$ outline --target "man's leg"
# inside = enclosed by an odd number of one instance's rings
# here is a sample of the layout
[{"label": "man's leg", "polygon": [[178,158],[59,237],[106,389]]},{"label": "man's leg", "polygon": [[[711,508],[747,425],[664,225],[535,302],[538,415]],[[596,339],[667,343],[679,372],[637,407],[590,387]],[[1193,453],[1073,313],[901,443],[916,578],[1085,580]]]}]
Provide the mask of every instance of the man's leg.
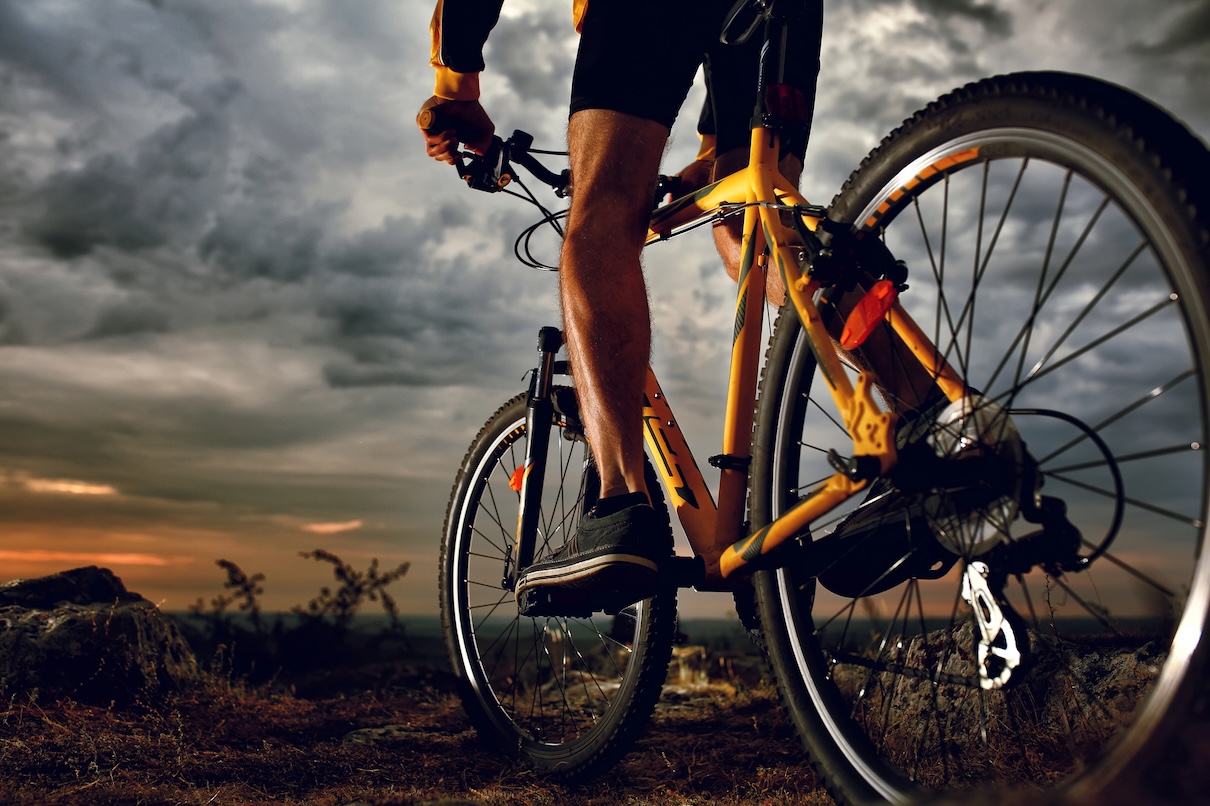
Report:
[{"label": "man's leg", "polygon": [[560,291],[564,315],[564,333],[573,370],[582,419],[601,478],[600,498],[592,511],[585,514],[575,535],[559,551],[525,569],[517,580],[516,596],[523,615],[567,615],[621,607],[652,595],[658,588],[661,563],[672,554],[672,537],[665,517],[650,506],[645,482],[641,408],[651,342],[648,299],[640,261],[660,158],[668,135],[667,126],[616,111],[586,109],[573,113],[568,127],[573,184],[572,201],[560,264]]},{"label": "man's leg", "polygon": [[642,397],[650,355],[651,335],[647,290],[640,263],[659,165],[669,132],[663,124],[611,110],[588,109],[575,112],[568,125],[573,192],[559,272],[565,337],[577,387],[581,413],[601,478],[601,498],[632,492],[647,492],[643,474]]}]

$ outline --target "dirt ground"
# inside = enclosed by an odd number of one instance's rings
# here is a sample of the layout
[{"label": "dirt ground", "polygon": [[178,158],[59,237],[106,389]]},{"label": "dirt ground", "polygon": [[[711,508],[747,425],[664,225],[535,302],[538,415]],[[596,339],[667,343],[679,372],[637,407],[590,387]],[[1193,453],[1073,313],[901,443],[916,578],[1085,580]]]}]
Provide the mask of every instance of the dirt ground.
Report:
[{"label": "dirt ground", "polygon": [[[407,665],[384,665],[344,677],[330,675],[283,686],[255,688],[220,678],[195,692],[121,708],[13,697],[0,704],[0,804],[52,806],[59,804],[305,804],[318,806],[452,804],[640,804],[650,806],[681,804],[831,804],[802,753],[773,687],[761,675],[739,674],[689,685],[672,677],[650,727],[633,751],[604,778],[576,788],[554,785],[520,768],[480,740],[463,713],[446,672]],[[1122,803],[1209,803],[1210,732],[1203,707],[1184,733],[1119,790]]]},{"label": "dirt ground", "polygon": [[226,686],[124,709],[87,706],[68,701],[43,704],[7,702],[0,711],[0,803],[7,804],[307,804],[416,804],[453,799],[485,804],[746,804],[827,804],[770,687],[718,684],[692,689],[669,687],[649,730],[633,752],[602,779],[576,789],[554,785],[518,768],[478,738],[444,681],[430,679],[409,690],[342,692],[311,698],[282,693],[270,694]]}]

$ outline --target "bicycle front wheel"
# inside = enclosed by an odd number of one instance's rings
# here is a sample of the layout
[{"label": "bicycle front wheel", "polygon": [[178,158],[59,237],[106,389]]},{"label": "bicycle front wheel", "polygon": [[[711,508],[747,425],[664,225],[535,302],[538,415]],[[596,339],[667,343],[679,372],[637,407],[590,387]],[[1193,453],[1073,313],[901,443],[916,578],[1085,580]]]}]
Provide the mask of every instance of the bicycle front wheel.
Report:
[{"label": "bicycle front wheel", "polygon": [[[925,451],[953,468],[972,458],[966,479],[882,481],[789,549],[783,569],[757,574],[759,606],[772,662],[797,728],[837,800],[906,802],[922,794],[1019,787],[1064,790],[1092,801],[1166,734],[1204,673],[1210,561],[1206,551],[1210,375],[1209,204],[1200,183],[1210,174],[1210,158],[1201,142],[1162,111],[1125,90],[1071,74],[1023,74],[986,80],[946,96],[902,125],[869,156],[833,202],[831,216],[884,241],[912,272],[899,301],[969,387],[960,401],[948,401],[928,377],[921,379],[886,325],[847,366],[869,368],[885,400],[900,415],[900,457]],[[796,315],[780,316],[762,386],[754,451],[753,522],[770,522],[831,472],[825,451],[849,445]]]},{"label": "bicycle front wheel", "polygon": [[[465,709],[485,740],[553,777],[564,780],[587,778],[604,771],[625,753],[649,719],[666,677],[675,627],[675,591],[671,591],[637,603],[614,616],[526,618],[519,614],[512,587],[518,571],[514,562],[520,483],[526,455],[526,398],[522,394],[505,404],[485,425],[468,451],[451,497],[441,549],[440,592],[445,639]],[[580,430],[556,414],[546,465],[535,561],[557,551],[573,534],[599,491],[599,480],[586,442]],[[649,462],[646,473],[654,507],[668,515]]]}]

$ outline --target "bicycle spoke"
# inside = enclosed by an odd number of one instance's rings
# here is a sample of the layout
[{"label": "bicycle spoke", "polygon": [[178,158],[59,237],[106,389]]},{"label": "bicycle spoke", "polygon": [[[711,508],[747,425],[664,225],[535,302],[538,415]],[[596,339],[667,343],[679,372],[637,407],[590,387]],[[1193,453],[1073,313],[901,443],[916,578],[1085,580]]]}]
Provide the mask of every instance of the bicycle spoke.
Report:
[{"label": "bicycle spoke", "polygon": [[[1072,334],[1092,312],[1146,248],[1146,242],[1140,242],[1098,292],[1079,313],[1072,320],[1068,326],[1059,337],[1055,339],[1049,350],[1036,362],[1029,375],[1031,375],[1052,358],[1065,343]],[[1023,365],[1019,365],[1014,381],[1014,387],[1019,387],[1022,382],[1022,373]],[[1023,361],[1025,356],[1024,351],[1021,356]]]},{"label": "bicycle spoke", "polygon": [[[943,189],[939,257],[936,263],[930,262],[936,289],[946,289],[945,276],[950,210],[949,206],[951,174],[947,172],[943,181]],[[948,299],[942,290],[938,295],[935,309],[933,343],[939,346],[942,342],[941,335],[942,311],[950,334],[957,332],[948,303]],[[917,205],[919,200],[914,200]]]},{"label": "bicycle spoke", "polygon": [[[1157,458],[1169,455],[1186,453],[1192,451],[1200,451],[1201,445],[1197,442],[1190,442],[1177,445],[1113,457],[1114,463],[1120,466],[1135,461]],[[1061,474],[1081,470],[1100,468],[1106,467],[1109,463],[1108,459],[1102,458],[1101,459],[1046,469],[1046,473]]]},{"label": "bicycle spoke", "polygon": [[[896,634],[896,628],[901,610],[905,611],[911,599],[912,584],[908,584],[905,588],[894,613],[875,654],[875,659],[881,659],[886,653],[887,647],[893,635],[896,635],[896,650],[902,649],[902,633]],[[894,703],[894,694],[897,687],[897,680],[893,680],[890,686],[890,694],[886,692],[887,686],[882,684],[884,704],[882,710],[880,743],[885,747],[887,732],[890,722],[891,709]],[[860,692],[857,699],[864,699],[867,691],[873,683],[875,669],[871,668]],[[898,650],[895,657],[891,662],[897,664]],[[906,623],[906,611],[904,617]]]},{"label": "bicycle spoke", "polygon": [[[490,520],[496,527],[502,537],[507,537],[509,531],[504,525],[499,512],[499,507],[495,499],[494,491],[488,486],[488,502],[490,505],[485,513]],[[475,534],[480,537],[491,542],[486,533],[476,524],[475,528]],[[493,548],[499,545],[493,542]]]},{"label": "bicycle spoke", "polygon": [[[481,657],[490,656],[495,656],[495,660],[488,670],[490,676],[494,679],[498,679],[499,665],[506,657],[506,653],[502,651],[498,653],[494,651],[497,645],[507,648],[511,646],[513,650],[512,668],[519,668],[520,664],[517,654],[521,626],[519,619],[514,618],[509,624],[507,629],[503,632],[481,653]],[[515,676],[510,688],[510,692],[516,695],[517,682]]]},{"label": "bicycle spoke", "polygon": [[809,395],[804,395],[809,405],[824,416],[836,429],[840,434],[847,438],[849,435],[846,427],[841,420],[830,411],[819,403],[819,401]]},{"label": "bicycle spoke", "polygon": [[[515,548],[514,525],[520,495],[511,489],[517,468],[524,466],[526,447],[524,395],[512,400],[483,431],[499,434],[480,454],[468,454],[467,482],[452,505],[442,552],[448,552],[453,533],[457,552],[451,579],[443,565],[443,598],[451,589],[457,593],[449,611],[443,599],[443,618],[455,625],[457,640],[451,658],[471,683],[474,692],[467,701],[473,712],[490,714],[490,731],[512,748],[533,746],[573,764],[577,746],[591,749],[585,758],[596,764],[602,747],[615,741],[628,721],[643,718],[654,703],[650,693],[659,689],[659,653],[668,653],[672,637],[670,612],[675,600],[655,598],[617,616],[631,620],[633,638],[609,635],[591,618],[522,618],[509,583],[519,570],[511,564]],[[541,472],[540,500],[536,501],[537,534],[536,559],[557,549],[574,533],[585,510],[585,492],[598,483],[585,440],[568,441],[553,433]],[[642,662],[647,651],[657,653],[654,662]],[[639,707],[634,700],[641,690],[646,704]],[[647,464],[648,484],[654,484],[653,469]],[[653,617],[652,610],[663,607],[663,614]],[[663,618],[657,633],[653,618]],[[489,723],[475,720],[481,731]],[[616,719],[604,718],[617,711]]]},{"label": "bicycle spoke", "polygon": [[[1103,559],[1109,562],[1169,599],[1177,598],[1177,593],[1155,579],[1139,570],[1134,566],[1119,559],[1109,550],[1100,555],[1099,559]],[[1086,548],[1094,549],[1097,547],[1086,541],[1081,541]]]},{"label": "bicycle spoke", "polygon": [[[476,580],[468,580],[468,585],[477,588],[481,588],[499,594],[501,589],[499,584],[492,584],[483,582]],[[495,606],[504,601],[511,595],[509,592],[505,591],[498,600]],[[482,605],[476,605],[473,610],[484,606]]]},{"label": "bicycle spoke", "polygon": [[1039,274],[1035,289],[1032,309],[1025,322],[1004,353],[1003,357],[986,382],[988,388],[992,388],[1002,369],[1006,365],[1019,342],[1025,341],[1019,353],[1017,371],[1015,376],[1018,380],[1027,354],[1030,336],[1044,301],[1044,289],[1050,269],[1050,265],[1073,173],[1069,170],[1065,175],[1062,189],[1057,202],[1055,214],[1052,219],[1051,226],[1043,259],[1039,268]]},{"label": "bicycle spoke", "polygon": [[1021,388],[1027,384],[1038,380],[1050,374],[1125,332],[1139,325],[1175,303],[1177,299],[1175,295],[1171,295],[1168,299],[1153,306],[1086,345],[1061,359],[1047,366],[1040,363],[1035,366],[1017,388]]},{"label": "bicycle spoke", "polygon": [[[1145,395],[1133,401],[1113,414],[1103,419],[1093,426],[1092,430],[1098,433],[1147,404],[1154,401],[1175,388],[1184,381],[1195,376],[1194,370],[1186,370],[1165,383],[1154,388]],[[1088,439],[1087,433],[1081,435],[1065,443],[1039,459],[1039,464],[1043,465]]]},{"label": "bicycle spoke", "polygon": [[[588,685],[588,680],[592,681],[592,687],[602,700],[608,705],[609,697],[601,686],[597,676],[593,671],[588,659],[584,654],[571,636],[570,630],[568,641],[577,659],[585,670],[580,676],[580,680],[586,703],[590,703],[593,697]],[[599,641],[600,631],[593,627],[590,631]],[[589,706],[593,719],[599,718],[600,714],[592,711],[591,707]],[[614,670],[619,672],[615,662]],[[612,657],[607,655],[612,663]]]},{"label": "bicycle spoke", "polygon": [[[1090,235],[1109,203],[1107,196],[1094,213],[1043,294],[1035,300],[1035,306],[1024,328],[1018,336],[1018,340],[1031,332],[1037,317],[1051,297]],[[1034,371],[1052,357],[1125,272],[1146,245],[1141,243],[1133,254],[1125,261],[1077,316],[1073,318],[1067,328],[1054,342],[1044,357],[1034,365]],[[1022,349],[1012,385],[1013,390],[1018,389],[1023,385],[1022,373],[1028,344]]]},{"label": "bicycle spoke", "polygon": [[862,706],[870,691],[877,666],[885,654],[887,645],[894,630],[894,626],[897,621],[899,611],[908,595],[906,589],[899,601],[889,623],[881,632],[881,639],[878,643],[877,648],[873,650],[873,662],[865,679],[854,698],[854,712]]},{"label": "bicycle spoke", "polygon": [[[951,349],[955,351],[959,372],[964,377],[969,377],[971,372],[969,360],[972,353],[973,325],[979,288],[983,281],[1029,162],[1025,159],[1019,168],[1013,186],[984,253],[984,224],[988,210],[988,191],[990,163],[984,161],[978,202],[975,242],[970,289],[960,310],[957,322],[950,329],[950,345],[940,353],[949,361]],[[964,351],[958,350],[958,338],[960,334],[965,336]],[[939,292],[944,294],[944,286],[938,283]]]},{"label": "bicycle spoke", "polygon": [[1095,619],[1115,636],[1120,636],[1120,632],[1114,624],[1106,617],[1106,608],[1092,605],[1082,597],[1061,577],[1054,577],[1055,584],[1062,588],[1068,597],[1075,601],[1083,610]]},{"label": "bicycle spoke", "polygon": [[[1123,496],[1123,502],[1139,508],[1199,529],[1203,524],[1202,520],[1129,496]],[[1110,499],[1115,499],[1117,496],[1115,492],[1062,475],[1047,472],[1046,476],[1095,494]]]},{"label": "bicycle spoke", "polygon": [[[850,801],[874,792],[908,802],[922,790],[963,801],[967,788],[1057,787],[1068,781],[1096,781],[1095,764],[1121,734],[1148,735],[1176,702],[1175,687],[1196,685],[1166,654],[1165,641],[1203,626],[1207,553],[1203,547],[1210,469],[1201,447],[1210,439],[1210,324],[1205,321],[1208,261],[1200,244],[1207,217],[1180,199],[1195,195],[1163,159],[1201,148],[1196,143],[1166,153],[1149,122],[1127,120],[1139,99],[1080,79],[1029,74],[967,87],[909,120],[862,165],[832,205],[832,220],[853,221],[860,237],[877,237],[912,271],[898,304],[932,341],[933,364],[951,367],[965,387],[932,382],[924,394],[912,385],[930,380],[888,323],[842,362],[851,382],[867,372],[898,420],[899,463],[893,474],[809,525],[819,551],[776,575],[760,601],[775,667],[792,681],[786,699],[806,742],[827,760],[820,769]],[[765,371],[756,436],[769,458],[753,457],[756,519],[770,522],[834,474],[826,451],[844,446],[845,400],[832,405],[802,331],[779,325]],[[975,110],[995,107],[1002,116],[982,120]],[[1036,128],[1038,115],[1054,119],[1054,129]],[[1173,687],[1152,685],[1160,668]]]}]

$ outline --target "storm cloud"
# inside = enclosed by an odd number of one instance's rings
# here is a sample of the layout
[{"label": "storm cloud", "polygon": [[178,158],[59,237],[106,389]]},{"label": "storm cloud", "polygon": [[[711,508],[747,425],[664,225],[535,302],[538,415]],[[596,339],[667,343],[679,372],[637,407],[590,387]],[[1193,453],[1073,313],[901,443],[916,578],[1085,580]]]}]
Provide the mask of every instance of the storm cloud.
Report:
[{"label": "storm cloud", "polygon": [[[165,557],[166,566],[117,568],[131,586],[178,609],[215,590],[218,555],[267,572],[271,606],[293,605],[323,571],[282,559],[322,541],[340,555],[433,568],[446,496],[462,453],[484,419],[524,384],[538,326],[558,323],[555,275],[523,268],[512,259],[513,239],[539,215],[513,199],[469,193],[447,167],[426,160],[411,118],[432,89],[428,40],[429,4],[388,0],[258,0],[232,5],[196,0],[0,0],[0,499],[11,576],[59,570],[44,560],[15,565],[12,557],[49,546],[73,556],[95,549]],[[977,0],[850,0],[827,3],[823,71],[804,188],[811,199],[825,204],[860,158],[898,122],[944,91],[987,74],[1035,67],[1090,72],[1134,88],[1173,110],[1197,132],[1210,131],[1204,76],[1210,64],[1210,3],[1185,0],[1143,5],[1117,0],[981,2]],[[654,247],[646,257],[657,326],[654,362],[690,436],[712,449],[728,349],[730,287],[705,236]],[[526,128],[547,148],[562,146],[575,41],[566,0],[510,0],[485,53],[484,100],[502,132]],[[703,91],[695,87],[668,149],[665,168],[676,170],[698,150],[693,128]],[[431,611],[431,585],[417,584],[400,605],[411,613]],[[58,494],[38,479],[78,481],[97,495]],[[317,537],[315,523],[360,524]],[[553,263],[559,245],[542,241],[543,257]]]}]

